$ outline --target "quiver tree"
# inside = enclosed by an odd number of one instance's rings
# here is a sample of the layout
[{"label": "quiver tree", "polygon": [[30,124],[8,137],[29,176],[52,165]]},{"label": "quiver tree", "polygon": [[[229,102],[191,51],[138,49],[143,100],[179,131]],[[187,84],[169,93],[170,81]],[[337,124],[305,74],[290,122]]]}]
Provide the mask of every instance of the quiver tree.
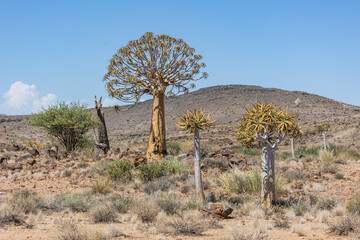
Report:
[{"label": "quiver tree", "polygon": [[323,137],[324,151],[327,151],[326,139],[326,135],[330,128],[330,124],[320,124],[316,126],[316,131],[321,134],[322,134]]},{"label": "quiver tree", "polygon": [[302,132],[300,129],[300,127],[298,123],[295,123],[299,126],[295,126],[294,131],[291,132],[290,135],[291,148],[292,158],[295,159],[295,152],[294,143],[294,139],[299,138],[301,136]]},{"label": "quiver tree", "polygon": [[131,41],[125,46],[119,49],[113,56],[108,67],[108,71],[102,80],[106,81],[107,90],[110,96],[124,102],[137,103],[143,95],[148,94],[153,96],[153,103],[151,125],[147,151],[146,156],[150,160],[163,158],[167,154],[165,138],[165,113],[164,100],[165,96],[171,96],[182,92],[186,92],[191,88],[195,88],[194,84],[187,85],[192,81],[207,77],[207,73],[204,72],[200,73],[201,68],[205,67],[205,64],[198,62],[202,59],[202,55],[195,55],[195,49],[191,47],[181,39],[177,39],[166,35],[157,35],[147,32],[137,40]]},{"label": "quiver tree", "polygon": [[110,150],[110,145],[108,137],[106,125],[103,111],[102,110],[102,105],[101,100],[102,102],[102,97],[100,97],[99,101],[97,101],[97,97],[95,95],[95,106],[97,113],[99,121],[100,119],[101,124],[99,124],[97,128],[97,131],[98,135],[96,140],[95,138],[96,144],[96,146],[103,150],[105,154]]},{"label": "quiver tree", "polygon": [[211,120],[209,115],[206,115],[204,111],[200,109],[198,110],[190,111],[186,111],[183,116],[179,116],[177,124],[179,128],[180,128],[182,132],[194,132],[194,166],[195,176],[196,196],[198,204],[204,202],[204,194],[202,182],[201,166],[200,157],[200,140],[199,131],[204,129],[213,128],[216,122]]},{"label": "quiver tree", "polygon": [[272,103],[263,102],[263,103],[258,102],[250,108],[246,108],[246,112],[240,121],[238,128],[234,131],[237,138],[241,143],[250,148],[255,147],[257,143],[261,143],[262,147],[261,160],[261,176],[262,180],[261,197],[262,206],[269,207],[275,202],[275,151],[286,135],[295,136],[294,132],[298,131],[301,132],[299,125],[291,114],[276,107],[274,107]]}]

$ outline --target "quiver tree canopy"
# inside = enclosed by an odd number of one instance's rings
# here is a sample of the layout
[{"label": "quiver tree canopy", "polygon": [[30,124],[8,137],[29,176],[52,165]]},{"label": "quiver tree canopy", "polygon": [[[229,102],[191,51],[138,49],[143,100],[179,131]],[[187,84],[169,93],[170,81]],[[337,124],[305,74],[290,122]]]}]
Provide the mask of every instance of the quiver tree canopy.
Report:
[{"label": "quiver tree canopy", "polygon": [[282,110],[272,104],[274,103],[267,103],[266,101],[262,103],[258,102],[251,107],[246,109],[246,113],[245,114],[240,121],[238,128],[235,130],[235,134],[238,140],[243,144],[248,147],[255,147],[257,144],[257,140],[261,141],[260,138],[266,135],[266,139],[269,143],[274,144],[279,138],[283,139],[287,135],[295,138],[300,136],[301,132],[299,124],[293,115],[286,110]]},{"label": "quiver tree canopy", "polygon": [[[139,101],[144,94],[149,94],[154,95],[158,92],[162,92],[168,95],[175,95],[181,92],[185,92],[196,86],[194,84],[186,85],[191,81],[197,80],[208,77],[206,72],[200,73],[201,68],[205,67],[205,63],[199,63],[203,56],[195,54],[195,49],[191,47],[181,39],[177,39],[166,35],[156,35],[149,32],[142,35],[140,39],[131,41],[125,46],[119,49],[110,61],[108,68],[108,72],[104,77],[109,95],[122,101],[131,103]],[[166,88],[170,85],[170,89]]]},{"label": "quiver tree canopy", "polygon": [[140,39],[131,41],[125,46],[119,49],[110,61],[107,74],[103,78],[106,83],[107,90],[109,95],[124,102],[133,103],[137,103],[145,93],[153,96],[153,107],[150,132],[146,156],[148,160],[161,159],[167,154],[165,138],[165,111],[164,100],[165,96],[171,96],[182,92],[186,92],[191,88],[195,87],[194,83],[188,84],[192,81],[207,77],[207,73],[200,70],[206,66],[200,62],[203,56],[195,54],[195,49],[191,47],[181,39],[177,39],[166,35],[157,35],[149,32],[141,36]]}]

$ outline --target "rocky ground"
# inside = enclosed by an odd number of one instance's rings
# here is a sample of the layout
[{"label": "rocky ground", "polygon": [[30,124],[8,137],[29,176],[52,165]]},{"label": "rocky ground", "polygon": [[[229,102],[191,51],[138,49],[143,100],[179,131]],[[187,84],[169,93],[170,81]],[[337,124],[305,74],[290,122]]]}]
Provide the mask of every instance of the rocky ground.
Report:
[{"label": "rocky ground", "polygon": [[[351,231],[344,236],[331,231],[331,227],[349,215],[345,207],[359,191],[360,164],[352,155],[341,154],[334,158],[332,163],[333,171],[322,171],[322,160],[317,156],[307,156],[297,159],[277,159],[277,169],[283,185],[279,203],[274,209],[262,209],[259,205],[259,193],[232,193],[225,190],[218,179],[232,171],[229,167],[229,162],[236,163],[242,172],[258,168],[258,156],[248,155],[243,159],[240,146],[230,146],[218,149],[209,147],[203,154],[204,187],[208,200],[231,207],[233,211],[226,219],[204,212],[194,201],[193,176],[191,172],[192,151],[190,142],[181,143],[181,149],[171,158],[187,164],[190,169],[190,173],[180,173],[145,182],[137,177],[138,169],[132,169],[133,179],[125,181],[106,181],[106,166],[118,159],[135,161],[142,161],[142,144],[134,145],[127,151],[113,150],[106,156],[94,153],[91,157],[86,156],[86,152],[75,153],[66,157],[50,155],[43,149],[35,150],[33,146],[21,144],[1,144],[1,182],[0,239],[348,239],[356,237],[356,232]],[[116,208],[114,202],[125,198],[131,199],[132,204],[126,210],[124,206]],[[71,201],[70,206],[61,202]],[[144,215],[152,220],[144,220]],[[168,208],[162,209],[161,204]]]}]

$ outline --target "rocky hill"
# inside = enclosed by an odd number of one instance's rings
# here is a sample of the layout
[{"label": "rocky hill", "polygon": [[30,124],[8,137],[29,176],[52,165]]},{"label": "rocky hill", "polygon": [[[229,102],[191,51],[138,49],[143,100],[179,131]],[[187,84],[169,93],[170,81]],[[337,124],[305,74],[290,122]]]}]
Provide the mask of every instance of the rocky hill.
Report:
[{"label": "rocky hill", "polygon": [[[322,139],[314,132],[314,125],[321,123],[330,123],[331,129],[328,135],[329,143],[350,147],[356,150],[360,147],[360,135],[357,131],[360,125],[360,107],[347,104],[309,93],[297,91],[288,91],[272,88],[265,88],[257,86],[239,85],[225,85],[205,88],[179,96],[169,97],[165,100],[166,112],[167,138],[172,141],[186,136],[177,132],[176,125],[177,116],[188,109],[203,108],[216,120],[218,127],[206,134],[216,142],[236,142],[232,132],[241,116],[245,112],[244,107],[251,105],[258,100],[272,102],[283,109],[287,108],[298,116],[304,132],[302,143],[320,145]],[[150,125],[152,101],[147,100],[126,111],[117,113],[111,108],[104,108],[105,115],[110,134],[111,140],[120,144],[131,141],[146,141]],[[15,138],[24,140],[44,137],[44,133],[36,128],[27,126],[26,121],[29,116],[1,116],[0,121],[0,131],[1,141]],[[122,110],[129,106],[122,106]]]}]

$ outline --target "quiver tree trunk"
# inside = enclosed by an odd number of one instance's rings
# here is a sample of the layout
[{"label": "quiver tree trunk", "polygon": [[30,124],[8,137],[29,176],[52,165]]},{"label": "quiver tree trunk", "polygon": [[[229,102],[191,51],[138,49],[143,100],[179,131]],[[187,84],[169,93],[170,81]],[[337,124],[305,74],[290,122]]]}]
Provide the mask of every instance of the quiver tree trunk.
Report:
[{"label": "quiver tree trunk", "polygon": [[275,156],[275,149],[271,146],[267,145],[262,148],[261,161],[261,168],[262,166],[261,175],[262,182],[261,195],[261,201],[262,205],[268,208],[274,203],[275,199],[275,168],[274,164]]},{"label": "quiver tree trunk", "polygon": [[196,196],[198,204],[203,202],[205,198],[203,189],[202,180],[201,168],[200,161],[200,142],[199,131],[200,130],[196,129],[194,131],[194,166],[195,176]]},{"label": "quiver tree trunk", "polygon": [[295,159],[295,155],[294,142],[294,138],[290,138],[291,146],[291,148],[292,158]]},{"label": "quiver tree trunk", "polygon": [[150,132],[147,151],[146,156],[149,161],[162,159],[167,153],[166,147],[165,134],[165,112],[164,99],[165,95],[163,92],[159,92],[154,95],[153,104],[151,124]]},{"label": "quiver tree trunk", "polygon": [[261,192],[261,202],[262,206],[267,208],[271,207],[274,203],[276,199],[275,192],[275,151],[278,146],[285,136],[285,134],[279,134],[275,142],[272,145],[269,141],[266,133],[262,136],[257,136],[257,140],[263,143],[261,158],[261,179],[262,183]]},{"label": "quiver tree trunk", "polygon": [[327,151],[326,140],[326,132],[324,132],[322,133],[323,137],[324,151]]},{"label": "quiver tree trunk", "polygon": [[110,146],[108,137],[106,125],[105,121],[104,114],[101,109],[102,105],[101,100],[102,102],[102,98],[101,96],[98,102],[96,97],[95,95],[95,109],[96,107],[98,117],[101,123],[99,125],[97,129],[98,135],[97,146],[103,150],[105,154],[110,150]]}]

